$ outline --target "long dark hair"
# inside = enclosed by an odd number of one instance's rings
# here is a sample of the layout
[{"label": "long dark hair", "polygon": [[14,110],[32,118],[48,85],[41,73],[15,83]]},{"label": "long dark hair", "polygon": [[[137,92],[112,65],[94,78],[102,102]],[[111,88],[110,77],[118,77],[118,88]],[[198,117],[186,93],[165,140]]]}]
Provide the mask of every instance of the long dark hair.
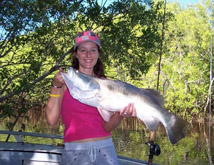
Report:
[{"label": "long dark hair", "polygon": [[[99,48],[98,47],[99,56],[96,64],[95,65],[93,70],[97,77],[98,76],[100,78],[104,78],[106,77],[104,73],[104,66],[101,59],[102,54],[103,54],[101,49]],[[79,68],[79,62],[75,55],[76,55],[78,47],[74,50],[74,46],[72,49],[73,50],[72,53],[72,67],[78,70]]]}]

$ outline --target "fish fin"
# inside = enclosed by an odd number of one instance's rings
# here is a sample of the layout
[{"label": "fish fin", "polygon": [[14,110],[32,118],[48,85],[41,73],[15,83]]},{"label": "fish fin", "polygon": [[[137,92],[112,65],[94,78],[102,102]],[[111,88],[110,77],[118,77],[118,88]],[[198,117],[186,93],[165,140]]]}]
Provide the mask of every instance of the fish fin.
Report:
[{"label": "fish fin", "polygon": [[146,126],[149,130],[149,131],[153,131],[157,130],[157,128],[160,122],[159,121],[157,118],[149,117],[151,118],[145,119],[142,120]]},{"label": "fish fin", "polygon": [[153,95],[154,95],[157,101],[157,103],[163,107],[164,103],[164,97],[160,94],[161,93],[153,89],[148,89],[150,88],[144,90],[148,91]]},{"label": "fish fin", "polygon": [[165,127],[166,129],[167,134],[171,143],[174,144],[178,142],[180,140],[185,137],[185,135],[188,131],[189,130],[189,126],[188,122],[187,122],[179,117],[178,117],[174,115],[172,115],[170,121],[169,121],[171,124]]},{"label": "fish fin", "polygon": [[103,119],[104,121],[109,122],[112,115],[112,113],[106,110],[99,107],[98,108],[97,107],[98,111]]}]

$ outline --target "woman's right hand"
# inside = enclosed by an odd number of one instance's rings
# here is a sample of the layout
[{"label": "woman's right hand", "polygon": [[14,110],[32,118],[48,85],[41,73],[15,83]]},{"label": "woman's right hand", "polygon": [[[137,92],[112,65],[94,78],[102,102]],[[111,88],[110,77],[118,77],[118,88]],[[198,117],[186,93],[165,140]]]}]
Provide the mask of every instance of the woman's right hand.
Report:
[{"label": "woman's right hand", "polygon": [[62,71],[63,73],[63,69],[61,68],[59,68],[59,72],[57,73],[56,74],[53,79],[52,84],[54,86],[61,88],[65,83],[63,78],[61,74]]},{"label": "woman's right hand", "polygon": [[62,70],[63,71],[60,67],[58,74],[57,72],[53,79],[51,88],[50,95],[49,99],[46,105],[46,117],[48,124],[52,125],[52,126],[56,124],[58,121],[60,117],[61,112],[61,108],[62,100],[66,86],[64,86],[65,83],[61,74]]}]

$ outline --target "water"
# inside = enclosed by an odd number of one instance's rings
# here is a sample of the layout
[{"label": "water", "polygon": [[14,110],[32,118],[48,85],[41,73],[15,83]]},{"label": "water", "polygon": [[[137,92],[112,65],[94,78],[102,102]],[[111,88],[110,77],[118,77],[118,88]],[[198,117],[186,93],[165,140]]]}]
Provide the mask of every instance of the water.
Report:
[{"label": "water", "polygon": [[[154,163],[168,165],[178,165],[182,164],[193,165],[213,165],[214,161],[214,122],[204,121],[196,121],[191,122],[191,127],[190,131],[186,137],[174,145],[170,144],[170,143],[163,127],[160,126],[156,136],[155,143],[159,144],[161,148],[161,152],[160,156],[154,156],[153,161]],[[118,155],[144,160],[148,160],[149,148],[145,143],[149,138],[149,133],[147,129],[141,123],[128,119],[130,120],[124,120],[118,129],[114,130],[112,134],[114,142]],[[16,131],[36,132],[50,134],[56,134],[63,135],[63,126],[60,124],[54,127],[48,126],[45,120],[44,113],[40,113],[39,118],[37,112],[37,116],[33,116],[29,115],[28,118],[20,118],[14,129]],[[64,143],[61,141],[55,141],[39,139],[35,139],[30,137],[26,137],[23,139],[27,142],[49,144],[53,143],[55,144]],[[0,130],[8,130],[8,126],[10,127],[15,119],[8,119],[0,122]],[[5,141],[7,135],[0,135],[0,141]],[[12,136],[9,141],[13,141],[15,140]]]}]

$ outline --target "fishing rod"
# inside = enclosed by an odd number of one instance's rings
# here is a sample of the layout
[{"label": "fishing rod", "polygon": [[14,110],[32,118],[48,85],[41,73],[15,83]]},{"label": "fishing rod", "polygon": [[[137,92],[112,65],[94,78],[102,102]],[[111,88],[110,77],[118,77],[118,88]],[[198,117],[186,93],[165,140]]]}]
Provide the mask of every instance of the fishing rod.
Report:
[{"label": "fishing rod", "polygon": [[149,141],[144,144],[148,145],[150,148],[149,158],[148,161],[148,165],[152,165],[153,156],[156,155],[154,156],[159,156],[161,152],[160,146],[159,145],[154,143],[154,141]]}]

